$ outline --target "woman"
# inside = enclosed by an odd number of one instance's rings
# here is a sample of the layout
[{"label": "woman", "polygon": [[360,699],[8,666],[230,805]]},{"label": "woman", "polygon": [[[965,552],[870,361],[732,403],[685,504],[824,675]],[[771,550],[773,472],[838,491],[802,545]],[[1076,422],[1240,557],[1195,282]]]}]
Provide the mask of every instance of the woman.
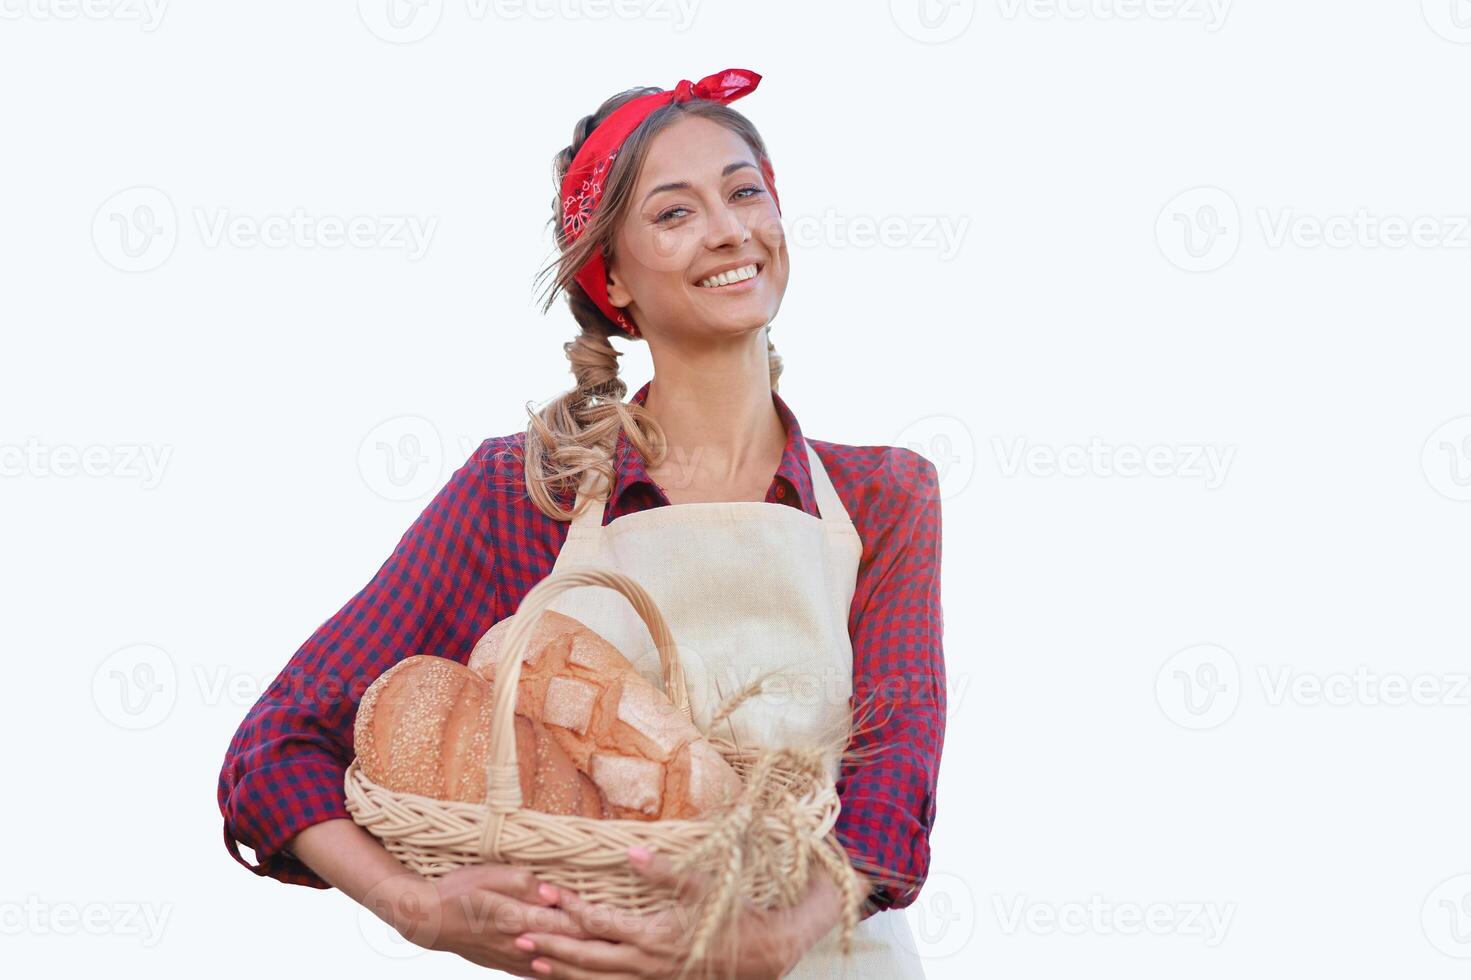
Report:
[{"label": "woman", "polygon": [[[504,866],[467,867],[431,882],[409,873],[347,815],[341,792],[357,701],[366,685],[403,656],[429,652],[465,660],[477,638],[515,610],[525,592],[552,571],[581,562],[616,567],[649,590],[681,645],[697,724],[707,724],[712,705],[751,675],[778,668],[797,683],[749,701],[731,718],[733,736],[760,744],[822,737],[863,709],[838,780],[843,809],[834,832],[870,886],[855,953],[845,960],[837,950],[838,894],[820,874],[798,908],[779,915],[748,907],[733,925],[740,941],[723,972],[746,977],[867,975],[897,978],[923,976],[903,915],[925,877],[945,707],[939,595],[940,515],[935,467],[910,449],[809,441],[775,388],[782,365],[767,335],[788,281],[788,256],[769,158],[758,132],[727,104],[756,88],[758,74],[731,69],[667,90],[635,89],[614,96],[576,126],[573,143],[557,155],[559,260],[548,306],[562,288],[582,333],[565,347],[577,386],[531,418],[527,432],[487,440],[431,502],[375,578],[304,645],[237,731],[220,778],[226,844],[240,861],[237,839],[256,848],[259,873],[294,883],[339,888],[381,915],[412,941],[520,975],[578,978],[666,976],[677,966],[688,931],[667,916],[609,918],[571,893]],[[562,594],[551,604],[613,641],[654,681],[658,676],[647,633],[624,599],[585,587]],[[612,335],[648,341],[656,376],[625,403]],[[632,853],[629,861],[649,876],[669,878],[667,856]],[[680,885],[693,897],[705,882],[686,878]],[[326,679],[340,695],[322,696]]]}]

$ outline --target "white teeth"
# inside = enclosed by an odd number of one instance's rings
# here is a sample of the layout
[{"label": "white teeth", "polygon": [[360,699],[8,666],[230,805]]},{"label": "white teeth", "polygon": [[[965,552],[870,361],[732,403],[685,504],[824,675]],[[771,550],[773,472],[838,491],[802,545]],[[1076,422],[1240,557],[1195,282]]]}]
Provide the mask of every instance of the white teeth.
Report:
[{"label": "white teeth", "polygon": [[726,285],[752,278],[758,273],[758,268],[754,263],[747,266],[720,274],[700,281],[697,285],[704,288]]}]

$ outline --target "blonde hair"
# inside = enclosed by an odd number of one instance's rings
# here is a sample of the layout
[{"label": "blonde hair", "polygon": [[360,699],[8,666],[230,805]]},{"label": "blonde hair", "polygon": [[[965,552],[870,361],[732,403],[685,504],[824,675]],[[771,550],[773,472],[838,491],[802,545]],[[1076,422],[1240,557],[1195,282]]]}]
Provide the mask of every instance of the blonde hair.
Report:
[{"label": "blonde hair", "polygon": [[[613,455],[620,430],[650,467],[661,464],[667,451],[666,437],[652,414],[640,405],[626,402],[628,389],[617,368],[621,353],[611,344],[611,336],[629,336],[594,304],[573,277],[597,248],[607,262],[610,258],[614,237],[631,203],[634,183],[655,134],[686,114],[710,119],[740,135],[763,164],[768,158],[764,142],[749,120],[725,104],[701,99],[670,103],[654,111],[629,135],[610,169],[599,206],[576,241],[569,244],[562,225],[561,181],[581,145],[602,120],[628,100],[662,90],[643,86],[616,94],[575,125],[572,142],[553,157],[554,198],[552,222],[560,255],[538,274],[538,280],[551,276],[541,311],[546,312],[562,291],[581,333],[562,345],[576,383],[537,412],[528,407],[529,422],[525,437],[524,470],[527,493],[540,510],[554,520],[571,520],[577,486],[589,470],[599,473],[609,488],[615,475]],[[771,387],[776,391],[783,364],[766,327]]]}]

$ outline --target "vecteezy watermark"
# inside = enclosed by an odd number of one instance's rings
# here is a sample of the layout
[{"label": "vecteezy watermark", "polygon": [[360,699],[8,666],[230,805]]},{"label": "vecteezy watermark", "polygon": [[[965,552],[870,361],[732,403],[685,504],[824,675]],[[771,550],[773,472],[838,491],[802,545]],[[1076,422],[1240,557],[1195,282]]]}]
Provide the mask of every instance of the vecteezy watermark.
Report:
[{"label": "vecteezy watermark", "polygon": [[420,498],[441,486],[451,449],[459,460],[468,460],[484,440],[477,437],[461,435],[451,440],[444,438],[433,421],[418,415],[401,415],[383,421],[367,433],[359,444],[357,455],[359,473],[366,486],[376,494],[390,501],[406,501]]},{"label": "vecteezy watermark", "polygon": [[925,43],[938,44],[954,39],[966,31],[974,18],[976,5],[975,0],[890,0],[889,5],[891,19],[899,30],[912,39]]},{"label": "vecteezy watermark", "polygon": [[958,875],[930,870],[919,894],[907,909],[910,930],[900,932],[901,943],[923,959],[943,959],[958,955],[968,946],[977,928],[978,911],[974,895],[968,883]]},{"label": "vecteezy watermark", "polygon": [[992,895],[992,904],[1002,934],[1013,935],[1024,932],[1036,935],[1100,936],[1149,934],[1155,936],[1174,936],[1201,940],[1206,947],[1215,948],[1225,941],[1236,910],[1235,902],[1152,902],[1110,901],[1095,893],[1086,901],[1049,902],[1032,900],[1025,896],[1007,897]]},{"label": "vecteezy watermark", "polygon": [[442,18],[444,5],[443,0],[358,0],[359,17],[366,28],[379,39],[396,44],[406,44],[421,40],[434,31]]},{"label": "vecteezy watermark", "polygon": [[1237,450],[1235,445],[1218,446],[1206,444],[1154,444],[1147,447],[1129,443],[1109,445],[1096,436],[1086,445],[1073,444],[1058,446],[1029,443],[1025,437],[1016,437],[1009,447],[1000,436],[992,436],[992,444],[1002,476],[1012,478],[1024,473],[1034,477],[1148,477],[1174,479],[1200,479],[1207,490],[1219,488],[1225,481]]},{"label": "vecteezy watermark", "polygon": [[1301,214],[1288,206],[1279,209],[1257,208],[1257,215],[1267,246],[1276,250],[1290,245],[1304,249],[1324,247],[1339,249],[1399,249],[1407,246],[1422,249],[1471,249],[1471,215],[1434,216],[1430,215],[1405,216],[1392,214],[1378,214],[1362,206],[1351,213],[1323,215]]},{"label": "vecteezy watermark", "polygon": [[[670,23],[675,32],[682,33],[692,25],[700,0],[463,0],[463,15],[472,22],[525,20],[566,22],[615,20]],[[445,0],[358,0],[359,17],[370,32],[382,40],[396,44],[408,44],[424,39],[436,30],[443,18]]]},{"label": "vecteezy watermark", "polygon": [[170,198],[159,188],[144,186],[135,186],[118,192],[102,203],[94,214],[92,226],[93,244],[102,259],[120,271],[131,272],[147,271],[158,267],[170,257],[177,243],[178,229],[177,214]]},{"label": "vecteezy watermark", "polygon": [[[1268,708],[1296,707],[1313,709],[1322,707],[1370,709],[1403,707],[1471,709],[1471,672],[1381,671],[1362,663],[1342,670],[1308,671],[1286,664],[1256,664],[1251,674],[1256,680],[1262,705]],[[1203,644],[1177,652],[1165,661],[1156,675],[1156,699],[1164,716],[1182,727],[1197,731],[1217,727],[1231,718],[1244,694],[1244,676],[1233,653],[1213,644]]]},{"label": "vecteezy watermark", "polygon": [[0,0],[0,20],[67,21],[82,19],[93,21],[114,21],[122,23],[136,23],[145,32],[153,32],[160,25],[166,10],[168,0]]},{"label": "vecteezy watermark", "polygon": [[[225,207],[193,207],[190,212],[201,248],[332,250],[347,248],[359,250],[402,251],[409,261],[418,261],[428,252],[438,222],[438,217],[400,214],[317,214],[298,206],[287,212],[260,215],[237,212]],[[112,195],[95,211],[91,233],[98,255],[111,266],[124,272],[142,272],[158,268],[173,254],[180,234],[180,220],[169,195],[155,187],[135,186]]]},{"label": "vecteezy watermark", "polygon": [[131,443],[74,445],[66,443],[47,444],[32,436],[24,443],[0,443],[0,477],[62,478],[83,477],[137,480],[142,489],[151,490],[160,486],[174,446]]},{"label": "vecteezy watermark", "polygon": [[1437,885],[1427,896],[1422,906],[1421,921],[1424,934],[1433,947],[1445,955],[1460,959],[1471,959],[1471,873],[1462,873],[1449,878]]},{"label": "vecteezy watermark", "polygon": [[[1286,207],[1257,207],[1254,212],[1262,244],[1267,249],[1401,250],[1406,248],[1449,251],[1471,250],[1471,215],[1403,215],[1359,207],[1338,213],[1312,214]],[[1183,191],[1168,202],[1156,218],[1156,241],[1164,257],[1177,267],[1194,273],[1218,270],[1234,258],[1246,231],[1235,197],[1219,187],[1205,186]]]},{"label": "vecteezy watermark", "polygon": [[910,422],[892,439],[892,445],[918,453],[935,466],[940,499],[952,499],[967,488],[974,474],[977,454],[975,439],[968,425],[960,417],[944,414],[933,414]]},{"label": "vecteezy watermark", "polygon": [[157,645],[143,643],[121,648],[105,657],[94,671],[91,684],[93,704],[102,717],[119,728],[134,731],[152,729],[166,722],[179,702],[186,697],[205,707],[249,708],[259,701],[319,711],[346,704],[356,705],[373,679],[360,674],[344,675],[326,669],[309,672],[290,665],[273,675],[251,673],[220,663],[192,663],[182,673],[169,653]]},{"label": "vecteezy watermark", "polygon": [[1193,730],[1207,730],[1221,725],[1234,714],[1241,696],[1240,671],[1234,656],[1227,650],[1214,644],[1202,644],[1178,651],[1165,661],[1157,673],[1155,684],[1156,701],[1165,716],[1182,727]]},{"label": "vecteezy watermark", "polygon": [[1183,191],[1168,202],[1157,215],[1155,233],[1158,247],[1167,260],[1181,269],[1192,272],[1208,272],[1222,267],[1233,258],[1240,244],[1242,233],[1239,209],[1231,195],[1219,187],[1203,186]]},{"label": "vecteezy watermark", "polygon": [[1460,44],[1471,43],[1471,0],[1421,0],[1422,12],[1426,22],[1436,34],[1449,41]]},{"label": "vecteezy watermark", "polygon": [[1361,664],[1348,671],[1318,672],[1299,671],[1288,665],[1258,665],[1256,672],[1267,706],[1278,707],[1288,704],[1304,707],[1323,705],[1372,707],[1413,705],[1423,707],[1471,708],[1471,674],[1454,672],[1407,674],[1399,672],[1379,672]]},{"label": "vecteezy watermark", "polygon": [[172,659],[166,651],[152,644],[136,644],[115,651],[104,659],[95,670],[92,680],[92,695],[94,704],[101,715],[117,727],[129,730],[145,730],[161,724],[172,712],[178,697],[178,674]]},{"label": "vecteezy watermark", "polygon": [[996,0],[1003,20],[1013,21],[1023,16],[1034,20],[1099,21],[1170,21],[1202,24],[1207,32],[1216,32],[1223,27],[1234,0]]},{"label": "vecteezy watermark", "polygon": [[158,945],[173,910],[173,903],[75,901],[47,901],[32,893],[22,901],[0,900],[0,935],[9,936],[77,935],[137,937],[145,948]]},{"label": "vecteezy watermark", "polygon": [[971,221],[970,215],[891,215],[880,217],[865,215],[844,215],[831,208],[819,215],[783,216],[781,221],[789,245],[799,248],[809,247],[827,250],[852,248],[933,251],[942,262],[949,262],[959,253]]},{"label": "vecteezy watermark", "polygon": [[1436,492],[1454,501],[1471,501],[1471,414],[1451,419],[1436,428],[1427,439],[1422,449],[1422,469],[1427,481]]}]

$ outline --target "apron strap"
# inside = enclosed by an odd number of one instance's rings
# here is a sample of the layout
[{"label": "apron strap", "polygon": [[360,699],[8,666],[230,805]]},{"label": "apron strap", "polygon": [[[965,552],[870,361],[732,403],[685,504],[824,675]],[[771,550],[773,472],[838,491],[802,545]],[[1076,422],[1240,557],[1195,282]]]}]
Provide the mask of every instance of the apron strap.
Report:
[{"label": "apron strap", "polygon": [[804,438],[809,464],[809,468],[819,515],[824,522],[852,527],[851,518],[839,497],[823,464],[810,443]]}]

